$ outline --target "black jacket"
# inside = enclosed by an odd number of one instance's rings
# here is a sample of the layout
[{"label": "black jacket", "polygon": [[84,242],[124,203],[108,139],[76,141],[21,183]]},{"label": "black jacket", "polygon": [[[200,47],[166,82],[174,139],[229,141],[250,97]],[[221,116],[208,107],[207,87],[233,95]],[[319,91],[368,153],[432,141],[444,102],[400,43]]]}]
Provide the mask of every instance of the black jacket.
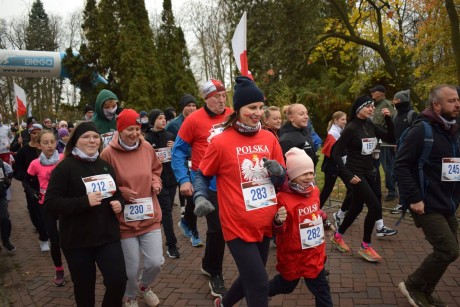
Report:
[{"label": "black jacket", "polygon": [[[148,130],[144,137],[146,141],[148,141],[153,147],[155,149],[167,147],[167,141],[174,141],[176,137],[172,133],[165,130],[159,131],[153,131],[153,128]],[[165,162],[167,163],[162,163],[163,169],[162,168],[161,178],[163,186],[167,187],[177,185],[177,183],[171,166],[171,162]]]},{"label": "black jacket", "polygon": [[419,176],[417,168],[418,159],[422,152],[423,147],[425,143],[424,138],[425,134],[423,124],[418,120],[408,132],[397,153],[395,163],[394,173],[399,185],[399,190],[407,201],[411,204],[424,200],[425,213],[436,212],[446,215],[454,215],[460,201],[460,182],[451,182],[441,181],[442,165],[442,158],[455,157],[460,157],[460,152],[459,145],[460,139],[457,124],[448,129],[439,117],[432,111],[428,109],[422,112],[421,120],[426,120],[430,122],[433,130],[433,137],[434,141],[429,159],[429,163],[425,164],[423,171],[425,196],[422,197],[421,189],[419,183]]},{"label": "black jacket", "polygon": [[41,151],[35,147],[30,147],[28,143],[20,148],[15,157],[15,162],[13,165],[14,174],[14,178],[22,182],[25,192],[30,196],[36,193],[39,189],[39,182],[37,176],[31,176],[27,174],[28,167],[33,160],[39,157]]},{"label": "black jacket", "polygon": [[110,201],[115,200],[119,200],[123,208],[124,202],[118,187],[113,197],[103,199],[101,205],[90,207],[88,198],[82,178],[94,175],[103,174],[110,174],[116,183],[116,175],[114,170],[109,163],[99,158],[94,162],[87,162],[71,156],[65,158],[56,166],[51,175],[44,202],[46,209],[54,215],[59,216],[59,226],[60,242],[62,249],[72,249],[79,248],[94,247],[103,245],[120,240],[120,228],[118,220],[110,205]]},{"label": "black jacket", "polygon": [[318,158],[316,154],[316,149],[311,135],[306,128],[297,128],[293,126],[289,121],[280,129],[279,134],[280,134],[279,141],[281,147],[283,152],[283,157],[291,148],[296,147],[304,150],[313,161],[315,168],[318,161]]},{"label": "black jacket", "polygon": [[[349,183],[354,175],[371,175],[374,170],[372,154],[362,154],[363,148],[363,139],[376,138],[381,139],[388,143],[394,143],[394,138],[393,123],[390,116],[385,116],[384,118],[387,128],[375,125],[370,119],[365,120],[355,117],[347,124],[338,140],[334,145],[331,154],[331,156],[337,164],[339,168],[339,175],[345,183]],[[346,165],[343,162],[341,157],[347,154]]]}]

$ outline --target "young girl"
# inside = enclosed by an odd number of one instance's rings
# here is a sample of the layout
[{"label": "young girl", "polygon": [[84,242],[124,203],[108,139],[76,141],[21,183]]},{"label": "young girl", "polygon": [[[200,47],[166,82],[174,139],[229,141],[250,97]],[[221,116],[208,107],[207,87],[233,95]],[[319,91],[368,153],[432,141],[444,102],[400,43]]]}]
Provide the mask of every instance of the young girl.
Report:
[{"label": "young girl", "polygon": [[54,134],[51,130],[42,130],[39,135],[38,141],[41,152],[39,157],[31,162],[28,168],[27,172],[29,176],[37,176],[39,181],[40,191],[35,192],[35,197],[38,198],[43,221],[44,221],[51,243],[51,255],[56,271],[53,283],[57,288],[65,285],[64,272],[59,241],[59,237],[57,223],[58,218],[45,210],[43,204],[51,173],[54,169],[62,157],[56,149],[56,140]]},{"label": "young girl", "polygon": [[279,294],[285,294],[293,292],[301,278],[303,278],[309,290],[314,294],[316,306],[333,306],[332,300],[324,266],[326,261],[323,220],[326,220],[326,214],[320,209],[319,196],[319,189],[314,184],[314,165],[312,159],[301,149],[294,147],[285,154],[286,160],[287,174],[289,179],[288,186],[286,183],[277,195],[278,203],[278,209],[274,222],[274,231],[277,235],[277,264],[276,268],[279,273],[269,283],[269,297]]},{"label": "young girl", "polygon": [[58,140],[56,148],[58,151],[58,153],[63,153],[66,145],[68,141],[69,137],[69,132],[67,128],[60,128],[58,131]]}]

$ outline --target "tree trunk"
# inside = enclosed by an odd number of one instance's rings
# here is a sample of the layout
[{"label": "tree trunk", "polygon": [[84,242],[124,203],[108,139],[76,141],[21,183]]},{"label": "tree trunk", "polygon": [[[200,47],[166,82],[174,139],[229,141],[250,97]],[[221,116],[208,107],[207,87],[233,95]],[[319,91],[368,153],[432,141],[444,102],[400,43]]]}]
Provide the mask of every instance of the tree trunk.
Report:
[{"label": "tree trunk", "polygon": [[460,85],[460,36],[459,19],[458,14],[456,10],[455,5],[453,0],[445,0],[446,9],[450,20],[452,45],[456,66],[456,70],[457,84]]}]

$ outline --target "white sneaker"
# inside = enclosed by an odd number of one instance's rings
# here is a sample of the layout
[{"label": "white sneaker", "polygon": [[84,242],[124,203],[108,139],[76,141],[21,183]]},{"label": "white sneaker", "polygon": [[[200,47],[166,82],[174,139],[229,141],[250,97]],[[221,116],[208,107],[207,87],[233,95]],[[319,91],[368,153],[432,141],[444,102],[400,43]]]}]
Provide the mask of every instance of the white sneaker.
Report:
[{"label": "white sneaker", "polygon": [[160,303],[159,299],[156,294],[151,291],[151,289],[149,289],[145,291],[141,291],[142,294],[145,300],[146,305],[148,306],[155,307],[159,305]]},{"label": "white sneaker", "polygon": [[124,303],[124,307],[139,307],[137,300],[138,299],[127,299]]},{"label": "white sneaker", "polygon": [[46,252],[50,251],[50,249],[48,241],[40,241],[40,248],[41,252]]}]

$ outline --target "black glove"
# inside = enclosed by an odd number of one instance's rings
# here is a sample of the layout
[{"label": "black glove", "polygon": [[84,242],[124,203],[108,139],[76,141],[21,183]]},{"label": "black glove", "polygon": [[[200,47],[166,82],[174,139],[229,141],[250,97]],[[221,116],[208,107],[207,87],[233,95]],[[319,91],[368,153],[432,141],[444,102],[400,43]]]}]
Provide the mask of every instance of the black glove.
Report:
[{"label": "black glove", "polygon": [[275,176],[283,176],[285,173],[285,171],[282,165],[275,160],[269,160],[265,158],[263,158],[264,163],[262,167],[266,168],[270,175]]},{"label": "black glove", "polygon": [[196,216],[201,217],[202,217],[214,211],[215,209],[211,202],[204,197],[203,196],[199,196],[194,199],[195,204],[195,207],[194,212]]}]

